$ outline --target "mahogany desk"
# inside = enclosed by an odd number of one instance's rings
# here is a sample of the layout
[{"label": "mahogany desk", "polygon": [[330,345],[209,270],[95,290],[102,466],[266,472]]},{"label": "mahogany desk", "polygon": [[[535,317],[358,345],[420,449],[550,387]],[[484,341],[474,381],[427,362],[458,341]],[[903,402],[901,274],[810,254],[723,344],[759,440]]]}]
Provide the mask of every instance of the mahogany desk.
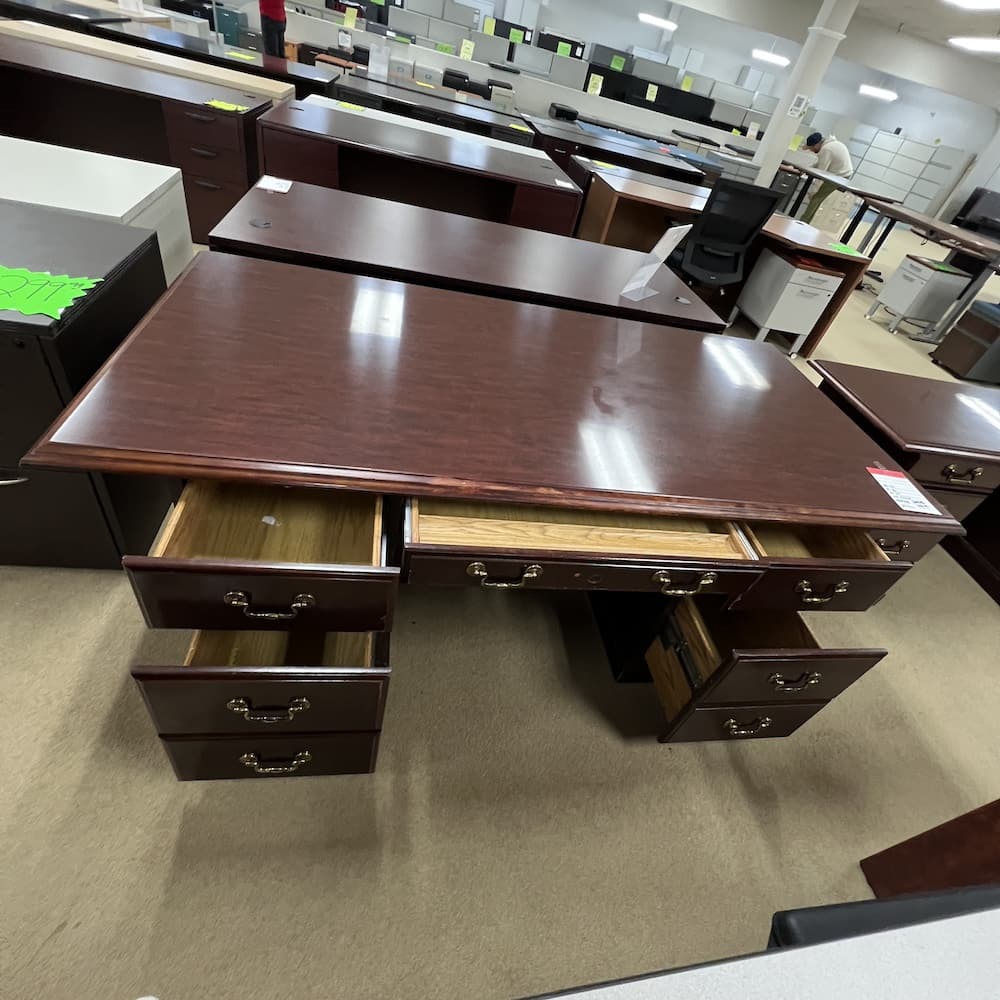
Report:
[{"label": "mahogany desk", "polygon": [[[472,93],[440,85],[418,82],[412,78],[390,73],[384,85],[397,90],[402,90],[409,94],[417,94],[430,95],[440,100],[461,104],[466,107],[477,108],[506,116],[507,112],[499,111],[492,102]],[[362,66],[355,66],[351,70],[348,79],[359,82],[370,80],[367,68]],[[520,114],[510,116],[522,121]]]},{"label": "mahogany desk", "polygon": [[[258,116],[272,105],[269,100],[238,91],[55,46],[5,36],[0,38],[0,94],[24,96],[22,100],[8,101],[0,112],[0,132],[16,137],[175,166],[181,170],[193,240],[204,243],[210,230],[259,176],[255,124]],[[222,110],[207,105],[215,99],[244,108],[243,112]]]},{"label": "mahogany desk", "polygon": [[534,146],[535,134],[519,116],[502,113],[488,107],[477,106],[435,95],[430,89],[422,92],[420,88],[408,89],[380,82],[345,74],[335,84],[335,96],[342,100],[423,121],[427,121],[479,135],[485,135],[516,145]]},{"label": "mahogany desk", "polygon": [[0,16],[13,19],[26,19],[58,27],[78,29],[85,26],[118,22],[127,22],[129,18],[128,12],[120,10],[117,14],[64,0],[0,0]]},{"label": "mahogany desk", "polygon": [[[813,367],[823,376],[822,391],[916,478],[933,497],[967,528],[967,536],[945,539],[946,550],[1000,603],[1000,502],[1000,390],[874,370],[832,362],[812,362]],[[924,553],[910,551],[910,558],[918,558]]]},{"label": "mahogany desk", "polygon": [[[649,252],[671,223],[688,221],[703,210],[706,199],[697,194],[670,189],[652,178],[639,181],[605,172],[594,176],[589,188],[577,231],[580,238]],[[771,245],[781,249],[791,249],[819,259],[825,268],[844,274],[843,280],[800,351],[801,356],[811,355],[860,281],[871,261],[855,252],[840,251],[829,235],[805,223],[775,213],[766,224],[757,243],[758,249]],[[752,268],[752,261],[747,268],[747,275]]]},{"label": "mahogany desk", "polygon": [[539,150],[525,149],[483,137],[474,137],[426,123],[409,121],[374,110],[355,111],[314,96],[305,102],[291,102],[260,117],[259,130],[263,172],[274,176],[498,222],[565,235],[573,233],[581,200],[581,190]]},{"label": "mahogany desk", "polygon": [[564,237],[294,182],[287,194],[253,188],[209,235],[209,246],[217,250],[364,275],[683,328],[721,332],[725,323],[669,269],[661,268],[650,285],[658,294],[637,302],[619,295],[633,274],[648,261],[642,254]]},{"label": "mahogany desk", "polygon": [[820,650],[798,610],[866,610],[911,567],[879,550],[871,534],[896,531],[939,537],[962,529],[945,513],[906,513],[878,486],[866,467],[896,464],[776,352],[756,343],[207,251],[202,253],[25,459],[32,466],[183,476],[190,484],[150,556],[134,553],[125,563],[150,626],[199,629],[185,666],[143,665],[134,669],[165,747],[182,779],[364,772],[374,767],[390,670],[388,637],[399,584],[574,591],[589,598],[617,676],[647,680],[663,708],[665,741],[740,740],[789,735],[879,660],[883,650]]},{"label": "mahogany desk", "polygon": [[706,199],[711,193],[710,187],[667,178],[616,165],[602,160],[579,156],[572,156],[566,169],[567,174],[583,189],[585,201],[592,178],[597,175],[608,174],[635,181],[642,182]]}]

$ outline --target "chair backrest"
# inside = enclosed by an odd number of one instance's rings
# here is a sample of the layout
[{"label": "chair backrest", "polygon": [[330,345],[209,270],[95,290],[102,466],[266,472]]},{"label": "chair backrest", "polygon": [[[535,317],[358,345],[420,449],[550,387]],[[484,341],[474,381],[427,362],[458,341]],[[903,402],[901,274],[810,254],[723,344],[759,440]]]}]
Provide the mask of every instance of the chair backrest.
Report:
[{"label": "chair backrest", "polygon": [[742,279],[745,253],[784,196],[781,192],[721,177],[714,186],[703,211],[697,219],[685,243],[681,271],[704,284],[717,285],[735,284]]}]

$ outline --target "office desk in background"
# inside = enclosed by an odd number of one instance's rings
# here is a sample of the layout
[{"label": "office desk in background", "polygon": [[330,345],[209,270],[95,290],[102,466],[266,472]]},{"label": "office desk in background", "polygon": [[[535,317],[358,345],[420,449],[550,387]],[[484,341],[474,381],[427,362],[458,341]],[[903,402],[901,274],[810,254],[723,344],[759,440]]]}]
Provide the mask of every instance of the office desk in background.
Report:
[{"label": "office desk in background", "polygon": [[211,249],[472,293],[681,328],[721,332],[725,323],[668,268],[661,268],[649,286],[658,293],[637,303],[619,295],[633,273],[648,261],[640,253],[535,231],[294,182],[286,194],[254,187],[208,236]]},{"label": "office desk in background", "polygon": [[324,98],[313,97],[304,102],[291,102],[262,116],[259,123],[260,149],[265,174],[497,222],[571,236],[582,199],[580,190],[542,151],[516,146],[369,109],[354,110]]},{"label": "office desk in background", "polygon": [[[464,107],[475,108],[507,116],[507,112],[499,111],[493,103],[475,94],[440,85],[417,81],[413,78],[389,73],[385,82],[372,80],[366,67],[356,66],[351,71],[347,79],[359,82],[378,82],[395,90],[402,90],[408,94],[429,95],[437,99],[460,104]],[[510,117],[523,120],[518,113]]]},{"label": "office desk in background", "polygon": [[838,190],[850,193],[862,200],[843,235],[842,239],[846,244],[850,241],[868,209],[868,200],[876,198],[888,204],[899,204],[898,200],[881,195],[869,185],[854,178],[847,178],[814,168],[802,166],[783,159],[783,166],[804,177],[788,213],[792,218],[800,212],[813,180],[830,183]]},{"label": "office desk in background", "polygon": [[[685,223],[700,214],[707,200],[691,192],[672,190],[653,177],[640,181],[606,172],[594,176],[588,190],[577,232],[579,238],[648,252],[671,223]],[[845,276],[799,352],[807,357],[814,351],[865,273],[871,261],[855,252],[841,251],[829,235],[805,223],[775,214],[766,223],[757,242],[758,247],[773,246],[778,249],[790,249],[818,259],[826,268]],[[749,261],[746,271],[748,276],[754,262]],[[739,288],[734,286],[734,302]]]},{"label": "office desk in background", "polygon": [[620,166],[604,161],[581,156],[573,156],[565,170],[583,191],[586,199],[593,177],[607,174],[630,180],[647,183],[670,190],[690,195],[697,198],[707,199],[711,193],[710,187],[662,177]]},{"label": "office desk in background", "polygon": [[[255,127],[257,118],[272,102],[233,90],[50,45],[0,35],[0,93],[25,95],[31,99],[11,103],[2,113],[2,131],[16,137],[178,167],[182,172],[192,238],[198,243],[259,176]],[[210,101],[221,101],[245,109],[230,111],[208,106]]]},{"label": "office desk in background", "polygon": [[0,0],[0,17],[16,19],[28,19],[39,23],[77,30],[80,26],[121,22],[128,22],[129,14],[122,9],[117,12],[98,10],[93,7],[64,0]]}]

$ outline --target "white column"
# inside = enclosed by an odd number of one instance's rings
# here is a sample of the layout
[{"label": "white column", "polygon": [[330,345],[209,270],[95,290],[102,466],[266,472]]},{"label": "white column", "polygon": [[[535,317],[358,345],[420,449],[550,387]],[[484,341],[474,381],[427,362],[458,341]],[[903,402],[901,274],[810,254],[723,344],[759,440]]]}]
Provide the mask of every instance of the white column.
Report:
[{"label": "white column", "polygon": [[762,186],[770,186],[792,138],[801,127],[800,119],[789,117],[788,113],[797,95],[804,95],[811,100],[823,78],[839,45],[845,36],[846,30],[860,0],[825,0],[815,22],[808,30],[808,35],[800,54],[787,79],[785,90],[754,158],[759,170],[756,183]]}]

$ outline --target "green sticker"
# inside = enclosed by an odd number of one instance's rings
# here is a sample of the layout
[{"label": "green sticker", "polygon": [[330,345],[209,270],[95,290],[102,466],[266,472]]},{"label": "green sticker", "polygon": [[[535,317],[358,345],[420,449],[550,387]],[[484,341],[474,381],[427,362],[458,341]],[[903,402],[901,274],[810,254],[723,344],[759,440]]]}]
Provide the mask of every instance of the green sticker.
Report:
[{"label": "green sticker", "polygon": [[249,111],[249,107],[216,99],[205,101],[205,105],[219,110],[233,112],[245,112]]},{"label": "green sticker", "polygon": [[455,47],[453,44],[444,42],[438,42],[435,47],[437,51],[447,54],[455,55]]},{"label": "green sticker", "polygon": [[45,315],[58,320],[63,311],[103,280],[31,271],[23,268],[10,268],[0,265],[0,310],[14,311],[26,316],[35,315]]},{"label": "green sticker", "polygon": [[853,256],[863,257],[864,255],[855,249],[848,245],[840,242],[832,242],[828,244],[829,248],[839,252]]},{"label": "green sticker", "polygon": [[570,43],[566,42],[557,42],[557,55],[567,57],[571,55],[572,47]]},{"label": "green sticker", "polygon": [[624,70],[626,63],[625,57],[618,55],[611,57],[611,68],[613,71],[620,72]]},{"label": "green sticker", "polygon": [[525,35],[523,30],[517,29],[511,29],[509,37],[509,41],[515,43],[523,43]]},{"label": "green sticker", "polygon": [[248,61],[255,61],[257,57],[255,54],[247,52],[226,51],[227,57]]}]

